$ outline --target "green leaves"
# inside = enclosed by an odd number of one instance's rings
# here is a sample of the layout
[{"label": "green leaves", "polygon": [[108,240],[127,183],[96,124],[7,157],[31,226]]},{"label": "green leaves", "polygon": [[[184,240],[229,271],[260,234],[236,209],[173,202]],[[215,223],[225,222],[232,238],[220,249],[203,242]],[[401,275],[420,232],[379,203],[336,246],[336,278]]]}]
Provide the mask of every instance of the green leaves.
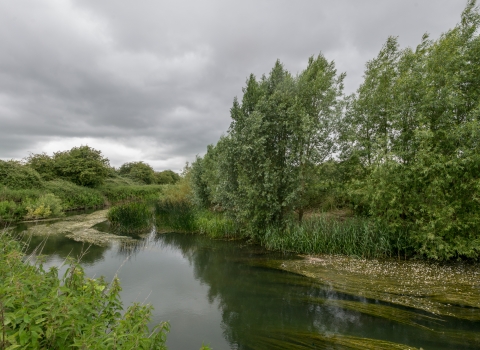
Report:
[{"label": "green leaves", "polygon": [[48,272],[22,262],[22,256],[18,251],[19,245],[3,232],[0,236],[0,307],[0,349],[37,349],[41,348],[56,349],[64,349],[72,347],[95,349],[165,349],[166,334],[169,329],[168,323],[162,323],[149,330],[152,306],[135,304],[127,309],[124,315],[119,293],[121,289],[118,280],[114,279],[110,285],[101,279],[87,279],[82,269],[77,263],[72,263],[60,282],[55,269]]}]

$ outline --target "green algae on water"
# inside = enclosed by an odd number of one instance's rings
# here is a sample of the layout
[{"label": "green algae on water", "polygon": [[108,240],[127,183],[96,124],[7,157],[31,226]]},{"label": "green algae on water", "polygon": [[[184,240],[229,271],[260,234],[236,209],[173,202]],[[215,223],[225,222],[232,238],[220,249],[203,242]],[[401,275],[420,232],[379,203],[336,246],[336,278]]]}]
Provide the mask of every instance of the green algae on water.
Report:
[{"label": "green algae on water", "polygon": [[328,256],[307,257],[302,260],[270,261],[268,266],[309,277],[317,281],[328,285],[338,292],[367,298],[418,309],[437,315],[454,317],[467,320],[480,321],[480,265],[454,264],[444,265],[420,261],[404,261],[358,259],[344,256]]}]

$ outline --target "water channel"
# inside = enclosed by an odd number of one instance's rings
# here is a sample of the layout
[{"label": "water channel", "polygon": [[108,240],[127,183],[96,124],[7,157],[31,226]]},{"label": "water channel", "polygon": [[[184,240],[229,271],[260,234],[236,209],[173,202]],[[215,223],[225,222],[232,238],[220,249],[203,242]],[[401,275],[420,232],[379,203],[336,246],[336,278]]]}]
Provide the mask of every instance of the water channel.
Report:
[{"label": "water channel", "polygon": [[[118,274],[123,289],[121,293],[124,306],[134,302],[151,303],[154,308],[152,324],[169,320],[171,327],[167,343],[169,349],[199,349],[202,343],[209,344],[213,350],[230,349],[340,349],[362,348],[389,349],[479,349],[480,322],[449,317],[436,317],[425,312],[355,295],[338,292],[329,285],[297,274],[267,267],[266,262],[276,260],[290,261],[301,258],[266,251],[262,248],[243,241],[212,240],[200,235],[173,233],[159,233],[153,232],[133,242],[112,242],[106,246],[91,245],[76,241],[63,235],[29,236],[31,250],[46,239],[42,253],[46,255],[45,267],[60,266],[67,256],[78,256],[88,248],[82,263],[89,277],[105,276],[108,281]],[[345,307],[350,301],[373,307],[388,307],[417,316],[416,324],[376,316]],[[22,225],[17,231],[25,230],[29,225]]]}]

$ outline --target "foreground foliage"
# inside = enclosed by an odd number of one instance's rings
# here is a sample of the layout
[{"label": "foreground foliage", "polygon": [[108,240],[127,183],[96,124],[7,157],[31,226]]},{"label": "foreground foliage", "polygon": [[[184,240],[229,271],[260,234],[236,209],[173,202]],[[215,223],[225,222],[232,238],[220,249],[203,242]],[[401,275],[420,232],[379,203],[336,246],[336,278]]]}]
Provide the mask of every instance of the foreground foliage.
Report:
[{"label": "foreground foliage", "polygon": [[162,323],[150,330],[148,326],[151,316],[151,307],[147,305],[133,304],[123,313],[122,305],[119,294],[121,289],[117,277],[109,284],[102,279],[90,279],[86,277],[82,268],[73,260],[62,278],[58,279],[58,268],[52,268],[46,272],[41,265],[32,265],[23,262],[24,257],[19,249],[19,244],[6,234],[1,234],[0,242],[0,349],[36,349],[40,348],[57,349],[75,348],[88,349],[165,349],[166,334],[169,328],[168,323]]}]

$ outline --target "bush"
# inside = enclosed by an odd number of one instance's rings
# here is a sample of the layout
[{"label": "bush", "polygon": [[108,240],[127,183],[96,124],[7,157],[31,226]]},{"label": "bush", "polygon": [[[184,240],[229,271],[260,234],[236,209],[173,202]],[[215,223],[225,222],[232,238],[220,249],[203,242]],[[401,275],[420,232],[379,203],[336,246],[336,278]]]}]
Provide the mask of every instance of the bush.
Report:
[{"label": "bush", "polygon": [[88,146],[81,146],[79,147],[75,147],[68,151],[54,153],[53,159],[57,176],[81,186],[94,187],[103,183],[105,179],[109,176],[110,172],[109,160],[103,157],[100,150],[96,150]]},{"label": "bush", "polygon": [[34,219],[64,216],[63,209],[61,202],[61,199],[55,196],[54,194],[49,193],[44,195],[43,195],[36,200],[28,200],[26,205],[27,213],[25,217],[28,219]]},{"label": "bush", "polygon": [[35,266],[23,263],[23,257],[18,243],[5,233],[0,235],[0,325],[2,332],[0,343],[1,349],[66,349],[72,347],[86,349],[165,349],[166,335],[169,329],[168,323],[162,323],[156,326],[150,331],[148,325],[151,318],[152,307],[135,303],[124,312],[120,298],[121,287],[116,277],[110,285],[102,279],[90,279],[86,277],[83,268],[73,261],[60,281],[58,277],[58,270],[55,266],[46,272],[41,265]]},{"label": "bush", "polygon": [[42,179],[38,172],[31,168],[27,166],[23,165],[19,162],[11,160],[9,161],[4,161],[0,160],[0,185],[5,186],[11,189],[21,189],[42,188],[43,184]]},{"label": "bush", "polygon": [[53,181],[49,181],[45,183],[46,190],[54,194],[61,199],[65,210],[79,209],[99,207],[104,205],[105,199],[101,192],[96,189],[93,189],[77,185],[68,181],[58,179]]},{"label": "bush", "polygon": [[0,201],[0,222],[5,222],[14,220],[17,206],[16,206],[15,202],[11,201]]},{"label": "bush", "polygon": [[54,159],[45,153],[39,154],[30,154],[26,159],[27,165],[38,172],[44,180],[52,180],[57,176]]},{"label": "bush", "polygon": [[155,172],[155,183],[160,184],[176,184],[181,179],[179,175],[171,170],[164,170],[166,171],[159,172]]},{"label": "bush", "polygon": [[118,171],[120,175],[128,177],[136,181],[139,181],[146,184],[155,184],[155,174],[153,168],[149,165],[141,161],[138,162],[131,162],[123,164]]}]

